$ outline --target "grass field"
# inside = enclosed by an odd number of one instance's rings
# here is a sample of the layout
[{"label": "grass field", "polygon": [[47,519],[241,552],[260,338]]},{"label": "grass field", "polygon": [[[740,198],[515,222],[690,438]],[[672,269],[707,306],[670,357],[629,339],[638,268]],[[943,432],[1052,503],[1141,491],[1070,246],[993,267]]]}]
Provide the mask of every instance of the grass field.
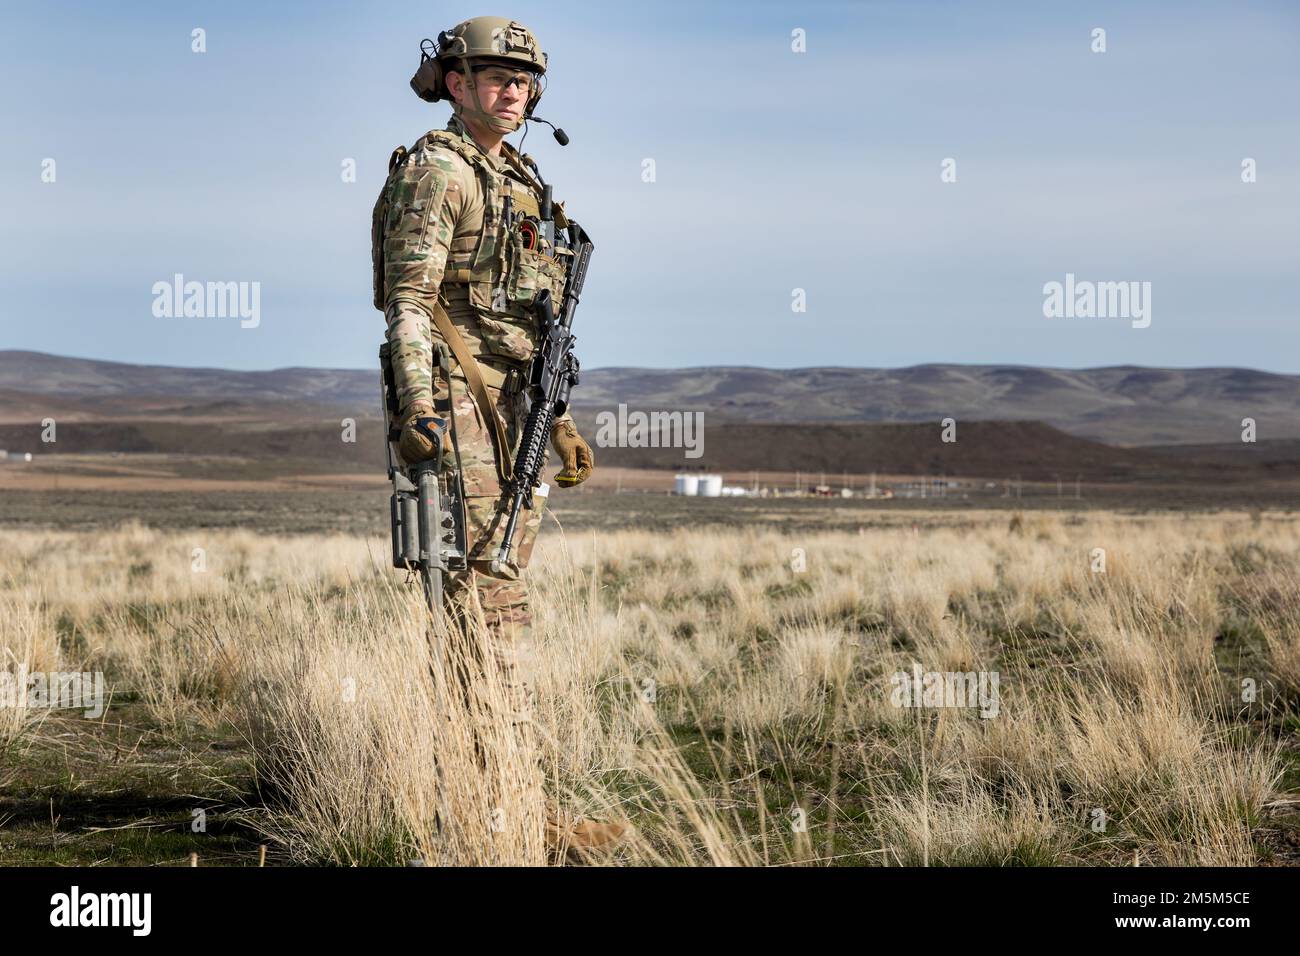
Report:
[{"label": "grass field", "polygon": [[[797,504],[755,502],[746,527],[704,520],[567,521],[546,531],[531,569],[539,644],[535,735],[516,733],[505,713],[494,672],[473,652],[474,635],[426,634],[417,590],[386,565],[387,539],[368,530],[280,535],[167,520],[88,529],[11,526],[0,533],[0,669],[17,672],[103,672],[109,697],[102,717],[17,696],[0,710],[0,862],[18,864],[223,864],[274,864],[549,863],[539,823],[547,800],[575,813],[630,821],[634,838],[600,863],[927,865],[1295,864],[1300,861],[1300,517],[1278,512],[1120,515],[1099,511],[874,511],[831,522]],[[916,668],[928,674],[997,676],[996,696],[900,706],[898,677]]]}]

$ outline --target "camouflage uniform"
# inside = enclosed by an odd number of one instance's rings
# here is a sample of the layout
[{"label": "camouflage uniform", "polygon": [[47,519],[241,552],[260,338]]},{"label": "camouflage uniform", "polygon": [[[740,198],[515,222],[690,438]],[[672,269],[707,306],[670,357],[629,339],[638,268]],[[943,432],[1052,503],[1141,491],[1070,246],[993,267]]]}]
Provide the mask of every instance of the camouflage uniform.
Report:
[{"label": "camouflage uniform", "polygon": [[[390,160],[388,180],[375,207],[372,236],[376,307],[385,312],[403,455],[422,458],[434,453],[428,433],[418,437],[430,417],[450,420],[452,443],[443,446],[444,464],[463,475],[469,568],[443,577],[450,605],[461,614],[482,614],[492,654],[510,690],[517,723],[529,727],[532,638],[528,594],[520,573],[530,558],[549,489],[534,490],[535,509],[522,515],[514,564],[494,573],[491,566],[503,533],[501,474],[516,456],[527,412],[527,401],[518,388],[536,345],[536,319],[530,308],[539,292],[548,289],[558,308],[574,253],[566,243],[553,241],[570,225],[560,202],[553,205],[554,234],[539,219],[542,183],[507,142],[500,141],[501,156],[495,158],[479,147],[460,117],[472,117],[476,127],[506,135],[531,116],[541,97],[547,58],[531,31],[518,22],[499,17],[473,17],[421,44],[422,59],[410,86],[425,101],[455,100],[446,130],[427,133],[409,151],[400,147]],[[618,843],[625,831],[623,824],[575,820],[548,802],[544,832],[548,848],[556,852],[597,849]],[[556,422],[549,437],[565,466],[553,480],[565,488],[580,483],[593,472],[594,457],[567,414]],[[486,108],[473,75],[481,69],[526,70],[527,96],[522,114]],[[499,72],[484,77],[493,91],[522,79]],[[465,96],[453,94],[446,81],[448,72],[459,72]],[[457,353],[469,368],[481,371],[481,383],[451,360]],[[483,417],[488,405],[498,414]]]},{"label": "camouflage uniform", "polygon": [[[376,306],[384,309],[398,401],[403,411],[417,401],[431,402],[436,416],[451,419],[453,440],[444,448],[443,465],[459,469],[464,482],[469,568],[446,576],[446,592],[453,609],[483,615],[493,654],[515,694],[527,696],[532,649],[531,614],[527,589],[520,572],[530,559],[549,489],[545,484],[534,493],[534,509],[522,516],[514,564],[494,573],[491,564],[506,522],[499,506],[502,494],[490,425],[481,414],[464,375],[430,319],[435,302],[440,302],[478,364],[507,431],[510,461],[514,460],[527,411],[527,399],[513,383],[523,381],[536,343],[536,318],[528,308],[539,290],[549,288],[558,304],[571,255],[567,249],[528,249],[517,234],[503,230],[506,196],[514,209],[536,212],[541,190],[518,166],[518,154],[504,141],[500,158],[485,154],[455,114],[444,130],[427,133],[408,151],[400,147],[392,156],[390,176],[375,207]],[[556,204],[558,222],[563,220],[562,204]]]}]

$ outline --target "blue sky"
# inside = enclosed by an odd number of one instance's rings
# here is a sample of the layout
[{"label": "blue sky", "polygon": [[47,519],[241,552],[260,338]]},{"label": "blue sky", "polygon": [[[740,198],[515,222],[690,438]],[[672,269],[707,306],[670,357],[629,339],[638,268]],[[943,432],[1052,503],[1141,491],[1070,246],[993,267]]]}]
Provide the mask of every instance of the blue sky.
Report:
[{"label": "blue sky", "polygon": [[[421,103],[407,87],[421,39],[479,12],[509,15],[532,27],[550,56],[549,88],[537,112],[570,133],[567,149],[534,123],[524,145],[597,246],[576,327],[584,366],[896,366],[930,362],[1182,366],[1233,365],[1300,373],[1300,106],[1300,5],[1292,3],[948,3],[920,2],[611,4],[517,2],[506,8],[398,3],[5,4],[0,61],[5,140],[0,155],[0,346],[133,362],[242,368],[373,366],[384,323],[370,303],[369,216],[391,149],[445,123],[448,106]],[[1122,319],[1045,319],[1042,286],[1070,272],[1082,279],[1151,281],[1152,325],[1138,330]],[[242,329],[237,319],[155,318],[151,287],[179,272],[194,280],[261,282],[261,324]],[[1258,182],[1241,183],[1242,158],[1257,160]],[[1090,52],[1092,28],[1106,29],[1107,53]],[[944,158],[957,160],[957,183],[939,181]],[[190,52],[193,28],[206,29],[207,53]],[[790,51],[792,29],[806,30],[807,53]],[[44,158],[56,159],[57,182],[40,182]],[[341,182],[341,162],[356,159],[357,183]],[[792,289],[806,290],[807,312],[791,312]],[[656,182],[640,180],[645,157],[656,161]]]}]

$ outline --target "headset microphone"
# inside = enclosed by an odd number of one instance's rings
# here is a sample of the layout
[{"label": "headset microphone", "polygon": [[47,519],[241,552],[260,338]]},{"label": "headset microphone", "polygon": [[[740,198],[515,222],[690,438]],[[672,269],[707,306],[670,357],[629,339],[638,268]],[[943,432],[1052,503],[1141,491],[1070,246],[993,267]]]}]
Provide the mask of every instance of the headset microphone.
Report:
[{"label": "headset microphone", "polygon": [[560,128],[556,127],[548,121],[535,116],[530,117],[530,119],[549,126],[553,129],[553,135],[557,142],[562,146],[568,145],[569,139],[566,133]]}]

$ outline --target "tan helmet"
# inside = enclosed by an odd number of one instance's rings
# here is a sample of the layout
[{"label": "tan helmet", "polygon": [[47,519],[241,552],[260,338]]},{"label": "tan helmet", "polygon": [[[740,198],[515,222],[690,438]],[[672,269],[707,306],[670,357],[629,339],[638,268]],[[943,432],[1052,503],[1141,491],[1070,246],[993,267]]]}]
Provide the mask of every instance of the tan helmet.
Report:
[{"label": "tan helmet", "polygon": [[503,133],[513,132],[530,116],[543,94],[540,85],[535,82],[521,120],[512,124],[482,109],[472,69],[476,62],[508,64],[531,72],[539,77],[546,72],[547,58],[532,32],[518,22],[501,17],[483,16],[467,20],[439,34],[436,46],[429,39],[423,42],[421,63],[411,82],[412,89],[427,102],[452,99],[445,82],[446,72],[453,70],[462,74],[474,97],[477,109],[469,109],[454,103],[453,108],[458,116],[464,111]]}]

